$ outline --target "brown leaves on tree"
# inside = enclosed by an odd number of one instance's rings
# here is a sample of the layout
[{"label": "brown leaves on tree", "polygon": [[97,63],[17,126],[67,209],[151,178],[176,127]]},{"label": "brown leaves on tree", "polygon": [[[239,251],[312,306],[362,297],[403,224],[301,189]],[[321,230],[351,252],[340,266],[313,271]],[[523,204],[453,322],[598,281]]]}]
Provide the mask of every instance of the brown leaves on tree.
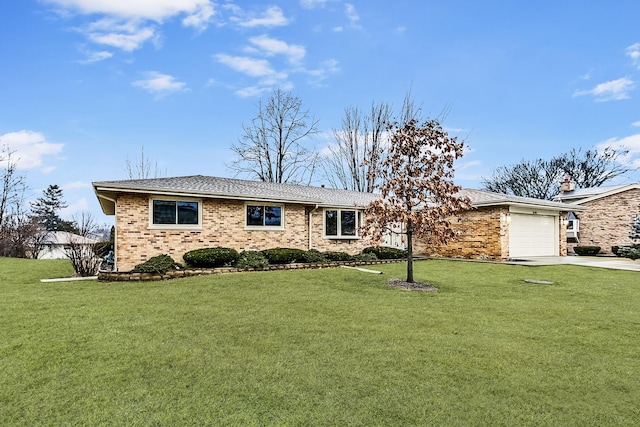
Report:
[{"label": "brown leaves on tree", "polygon": [[398,230],[400,224],[407,237],[408,262],[407,281],[413,283],[413,237],[421,238],[426,244],[444,244],[454,238],[455,234],[451,226],[451,222],[459,211],[471,208],[471,202],[466,198],[456,195],[461,188],[453,183],[455,160],[463,156],[464,143],[448,135],[437,120],[432,119],[420,124],[415,120],[410,120],[403,125],[393,124],[389,126],[390,138],[390,146],[383,157],[383,149],[369,157],[382,159],[376,172],[380,185],[381,199],[372,202],[366,209],[367,223],[361,233],[378,240],[386,233]]}]

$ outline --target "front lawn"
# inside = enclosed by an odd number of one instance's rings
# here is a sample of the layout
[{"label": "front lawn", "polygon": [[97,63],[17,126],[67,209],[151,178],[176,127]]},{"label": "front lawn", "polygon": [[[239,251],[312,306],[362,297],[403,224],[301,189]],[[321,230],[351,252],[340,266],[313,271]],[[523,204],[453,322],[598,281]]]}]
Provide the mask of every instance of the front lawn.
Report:
[{"label": "front lawn", "polygon": [[[385,285],[390,277],[404,278],[405,263],[374,266],[386,274],[375,275],[347,269],[300,270],[205,276],[162,282],[130,283],[69,282],[41,283],[39,279],[69,275],[72,271],[67,261],[0,260],[0,425],[234,425],[364,425],[636,425],[640,415],[640,273],[573,266],[531,267],[440,260],[416,262],[415,279],[437,285],[438,293],[402,291]],[[553,285],[525,283],[524,278],[554,281]]]}]

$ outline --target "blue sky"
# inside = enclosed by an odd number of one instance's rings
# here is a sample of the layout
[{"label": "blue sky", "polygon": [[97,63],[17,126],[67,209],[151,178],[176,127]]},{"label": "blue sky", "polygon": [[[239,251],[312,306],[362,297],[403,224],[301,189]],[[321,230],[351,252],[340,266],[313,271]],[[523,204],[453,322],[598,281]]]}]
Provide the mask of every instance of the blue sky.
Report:
[{"label": "blue sky", "polygon": [[[564,1],[350,0],[227,1],[203,0],[19,0],[0,3],[0,140],[14,149],[35,198],[51,183],[62,186],[68,205],[67,216],[82,209],[99,214],[99,206],[90,186],[92,181],[126,179],[125,161],[138,159],[141,149],[168,176],[200,174],[219,176],[234,176],[226,166],[232,158],[230,146],[242,136],[242,127],[256,115],[256,104],[276,87],[292,91],[318,120],[321,133],[312,143],[320,150],[332,141],[332,129],[338,129],[345,107],[368,108],[372,102],[390,102],[399,107],[408,89],[426,113],[436,117],[445,107],[449,109],[444,126],[453,134],[467,139],[469,150],[457,167],[456,182],[473,189],[497,167],[539,157],[546,158],[572,149],[624,144],[631,152],[628,162],[640,167],[640,32],[638,22],[640,3],[636,0],[612,0],[605,2]],[[628,182],[640,181],[639,171],[625,177]]]}]

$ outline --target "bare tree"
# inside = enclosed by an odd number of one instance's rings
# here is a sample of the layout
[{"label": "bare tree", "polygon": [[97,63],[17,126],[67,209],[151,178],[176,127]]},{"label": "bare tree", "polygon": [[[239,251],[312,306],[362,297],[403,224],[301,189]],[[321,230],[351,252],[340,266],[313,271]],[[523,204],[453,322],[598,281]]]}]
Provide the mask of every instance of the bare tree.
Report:
[{"label": "bare tree", "polygon": [[516,165],[500,167],[494,170],[491,177],[482,179],[482,188],[489,191],[526,197],[531,197],[550,200],[560,192],[560,184],[564,177],[567,177],[575,183],[577,188],[598,187],[617,177],[632,170],[622,161],[629,151],[607,147],[600,151],[593,149],[584,151],[574,149],[569,152],[554,157],[549,160],[539,159],[531,161],[523,160]]},{"label": "bare tree", "polygon": [[376,175],[374,170],[379,162],[367,157],[371,154],[378,155],[383,144],[388,124],[390,120],[392,108],[389,103],[373,103],[368,115],[356,107],[345,108],[342,120],[342,128],[333,130],[335,144],[328,147],[329,153],[323,160],[324,176],[332,187],[364,192],[372,192],[376,183]]},{"label": "bare tree", "polygon": [[233,144],[230,149],[238,156],[228,167],[239,174],[245,174],[265,182],[286,183],[309,183],[314,174],[318,158],[318,153],[305,145],[312,136],[318,133],[317,125],[319,121],[309,115],[309,111],[303,109],[301,98],[277,88],[266,103],[259,102],[257,115],[248,126],[243,125],[244,134],[237,144]]},{"label": "bare tree", "polygon": [[138,179],[157,178],[166,175],[166,171],[162,172],[158,165],[158,161],[154,162],[145,156],[144,147],[142,145],[140,157],[132,161],[127,157],[125,164],[125,168],[128,179]]},{"label": "bare tree", "polygon": [[500,167],[494,170],[492,178],[487,179],[483,177],[482,186],[484,190],[505,194],[549,200],[558,193],[560,182],[563,176],[563,172],[561,166],[557,160],[553,159],[549,161],[542,159],[538,159],[531,161],[522,161],[515,165],[507,167]]},{"label": "bare tree", "polygon": [[569,177],[575,183],[578,188],[598,187],[632,170],[624,163],[623,159],[628,155],[629,151],[625,149],[616,149],[609,146],[599,151],[595,149],[587,150],[583,152],[582,149],[572,149],[569,153],[559,156],[558,160],[561,164],[562,169],[565,175]]},{"label": "bare tree", "polygon": [[78,215],[74,216],[73,220],[76,225],[77,235],[70,234],[66,250],[66,255],[70,260],[77,275],[84,277],[96,275],[102,259],[94,253],[93,247],[93,243],[97,228],[97,224],[91,213],[83,212]]},{"label": "bare tree", "polygon": [[13,156],[16,152],[11,150],[8,144],[3,144],[0,148],[0,177],[1,181],[0,186],[0,229],[2,228],[7,217],[10,213],[11,206],[15,205],[21,201],[26,190],[26,180],[25,176],[18,173],[18,161]]},{"label": "bare tree", "polygon": [[454,161],[463,155],[464,143],[449,135],[442,128],[438,120],[433,119],[420,123],[413,118],[407,122],[400,125],[396,123],[389,127],[391,138],[387,156],[382,161],[376,173],[381,180],[380,189],[382,198],[369,204],[366,211],[370,220],[363,230],[363,235],[371,235],[378,241],[386,232],[397,232],[397,223],[403,224],[406,237],[408,255],[407,268],[407,282],[413,282],[413,236],[425,239],[427,244],[445,244],[456,236],[450,223],[460,211],[471,207],[470,201],[466,198],[456,195],[461,188],[453,183],[454,169]]}]

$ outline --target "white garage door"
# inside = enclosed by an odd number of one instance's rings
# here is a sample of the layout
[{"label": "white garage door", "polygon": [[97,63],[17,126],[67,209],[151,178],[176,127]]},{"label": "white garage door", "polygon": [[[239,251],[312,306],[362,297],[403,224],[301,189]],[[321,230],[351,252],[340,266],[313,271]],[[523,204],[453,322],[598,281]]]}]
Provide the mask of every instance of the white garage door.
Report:
[{"label": "white garage door", "polygon": [[512,213],[509,228],[509,242],[510,258],[533,256],[554,256],[558,255],[557,216]]}]

